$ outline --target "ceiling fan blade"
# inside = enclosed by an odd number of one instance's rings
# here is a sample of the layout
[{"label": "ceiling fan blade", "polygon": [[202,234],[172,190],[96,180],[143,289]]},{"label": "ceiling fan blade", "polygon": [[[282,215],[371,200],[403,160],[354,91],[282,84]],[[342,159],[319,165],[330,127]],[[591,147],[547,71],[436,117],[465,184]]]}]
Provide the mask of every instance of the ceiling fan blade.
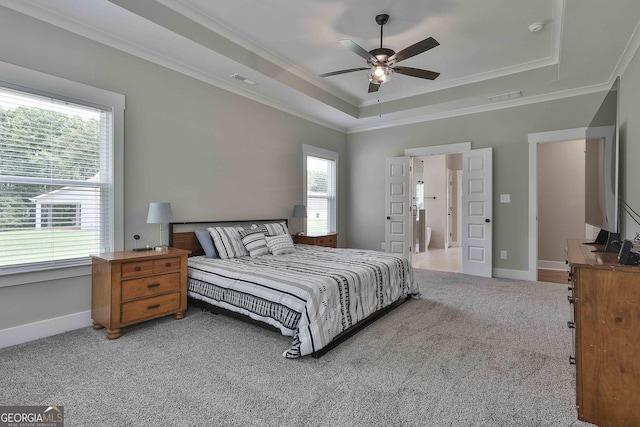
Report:
[{"label": "ceiling fan blade", "polygon": [[368,70],[371,68],[367,67],[360,67],[362,68],[357,68],[341,70],[322,74],[318,75],[321,77],[326,77],[331,76],[348,73],[358,71],[364,70]]},{"label": "ceiling fan blade", "polygon": [[369,83],[368,93],[377,92],[379,90],[380,86],[379,84]]},{"label": "ceiling fan blade", "polygon": [[347,39],[344,39],[339,41],[344,47],[352,51],[366,60],[375,64],[378,62],[378,59],[366,50],[351,40]]},{"label": "ceiling fan blade", "polygon": [[432,71],[420,69],[410,67],[398,66],[393,67],[393,71],[397,73],[419,78],[425,79],[434,80],[440,75],[440,73]]},{"label": "ceiling fan blade", "polygon": [[392,64],[402,61],[419,54],[438,46],[439,44],[434,38],[430,37],[406,48],[402,50],[391,56],[387,61]]}]

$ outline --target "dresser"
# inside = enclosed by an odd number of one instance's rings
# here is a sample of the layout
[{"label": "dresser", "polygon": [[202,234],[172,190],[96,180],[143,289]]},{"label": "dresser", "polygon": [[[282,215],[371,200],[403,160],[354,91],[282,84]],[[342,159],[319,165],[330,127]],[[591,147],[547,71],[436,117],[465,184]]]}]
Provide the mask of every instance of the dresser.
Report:
[{"label": "dresser", "polygon": [[603,427],[640,426],[640,266],[618,265],[617,253],[598,253],[591,250],[604,249],[603,245],[587,245],[585,240],[569,240],[568,245],[568,261],[570,268],[569,302],[573,305],[573,318],[568,324],[574,331],[574,344],[575,356],[569,359],[576,367],[576,398],[579,419]]},{"label": "dresser", "polygon": [[107,339],[119,339],[123,327],[172,314],[176,320],[184,318],[187,307],[187,257],[190,251],[179,249],[169,248],[158,251],[125,251],[92,255],[92,316],[94,329],[107,328]]},{"label": "dresser", "polygon": [[294,243],[299,244],[303,244],[321,246],[337,248],[338,233],[324,233],[322,234],[296,235],[293,238]]}]

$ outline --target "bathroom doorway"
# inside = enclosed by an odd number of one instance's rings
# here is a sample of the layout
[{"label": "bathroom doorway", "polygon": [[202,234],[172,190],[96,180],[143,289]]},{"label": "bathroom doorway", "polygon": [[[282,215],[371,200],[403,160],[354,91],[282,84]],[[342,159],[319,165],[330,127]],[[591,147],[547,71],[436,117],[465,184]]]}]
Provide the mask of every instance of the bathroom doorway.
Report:
[{"label": "bathroom doorway", "polygon": [[461,201],[462,193],[462,153],[432,155],[413,158],[413,200],[414,224],[412,265],[416,268],[420,268],[443,271],[462,272],[462,249],[461,245],[462,227]]}]

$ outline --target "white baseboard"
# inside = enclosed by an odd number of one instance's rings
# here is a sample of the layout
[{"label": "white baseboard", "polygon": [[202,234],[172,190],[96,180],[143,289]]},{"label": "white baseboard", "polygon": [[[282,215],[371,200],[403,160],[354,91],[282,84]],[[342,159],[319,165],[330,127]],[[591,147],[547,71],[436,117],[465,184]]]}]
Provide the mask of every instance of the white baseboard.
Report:
[{"label": "white baseboard", "polygon": [[10,328],[0,330],[0,348],[7,347],[42,338],[54,335],[68,331],[85,327],[92,325],[91,310],[86,311],[59,317],[31,323]]},{"label": "white baseboard", "polygon": [[516,270],[508,269],[494,268],[492,271],[493,277],[498,278],[510,279],[519,280],[529,280],[528,271],[524,270]]}]

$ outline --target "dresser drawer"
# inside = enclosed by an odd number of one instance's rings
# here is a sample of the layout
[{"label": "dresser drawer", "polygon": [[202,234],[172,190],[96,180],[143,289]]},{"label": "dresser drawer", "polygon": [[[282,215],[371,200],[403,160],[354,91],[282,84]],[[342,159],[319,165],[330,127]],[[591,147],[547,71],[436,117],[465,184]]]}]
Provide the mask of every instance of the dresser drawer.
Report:
[{"label": "dresser drawer", "polygon": [[122,281],[121,294],[121,300],[129,300],[141,297],[151,296],[179,290],[180,286],[180,273],[173,273],[160,276],[154,276],[137,279],[127,280]]},{"label": "dresser drawer", "polygon": [[125,324],[131,322],[157,317],[177,311],[180,305],[180,292],[174,293],[123,303],[121,311],[121,323]]},{"label": "dresser drawer", "polygon": [[124,278],[133,277],[137,277],[152,274],[154,266],[154,261],[150,260],[148,261],[141,261],[125,263],[122,263],[121,268],[122,270],[120,275]]},{"label": "dresser drawer", "polygon": [[164,273],[174,271],[180,271],[181,266],[180,261],[180,257],[174,257],[170,258],[167,258],[153,261],[153,273]]}]

